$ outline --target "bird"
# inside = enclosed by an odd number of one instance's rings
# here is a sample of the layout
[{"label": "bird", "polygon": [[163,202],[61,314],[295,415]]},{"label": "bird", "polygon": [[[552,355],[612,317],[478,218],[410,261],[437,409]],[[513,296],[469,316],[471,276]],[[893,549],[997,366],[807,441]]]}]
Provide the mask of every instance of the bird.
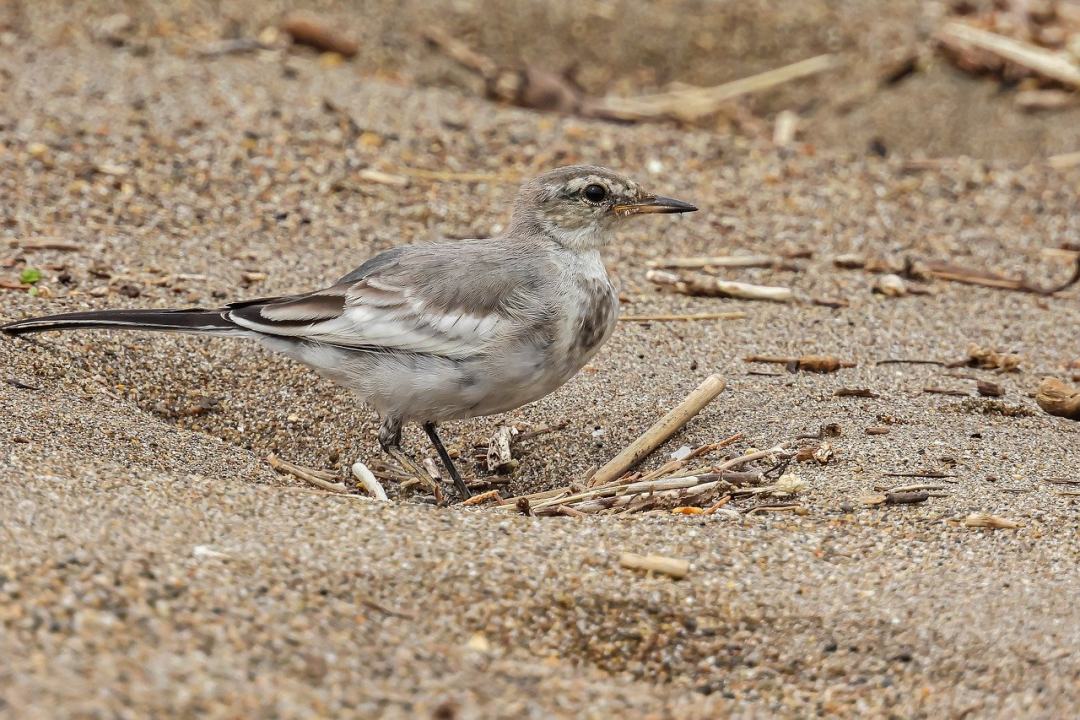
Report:
[{"label": "bird", "polygon": [[8,336],[47,331],[89,329],[161,331],[253,339],[353,391],[380,416],[378,439],[382,449],[415,478],[426,476],[401,446],[402,426],[407,423],[420,423],[463,500],[471,495],[435,429],[442,422],[505,412],[538,400],[564,384],[592,358],[614,331],[619,311],[618,293],[601,258],[601,250],[612,241],[616,229],[634,215],[696,212],[692,204],[647,192],[636,181],[602,166],[579,165],[555,168],[523,183],[516,197],[506,230],[490,238],[424,242],[399,246],[379,253],[327,287],[298,294],[236,301],[217,308],[94,310],[28,318],[0,326]]}]

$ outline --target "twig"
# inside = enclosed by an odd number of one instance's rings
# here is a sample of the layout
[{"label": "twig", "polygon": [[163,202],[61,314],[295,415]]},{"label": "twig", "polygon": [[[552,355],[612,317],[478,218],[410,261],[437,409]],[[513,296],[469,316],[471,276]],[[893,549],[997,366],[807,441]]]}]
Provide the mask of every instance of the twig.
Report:
[{"label": "twig", "polygon": [[918,364],[943,366],[947,364],[942,361],[923,359],[885,359],[877,361],[876,365],[897,364]]},{"label": "twig", "polygon": [[938,471],[922,471],[918,472],[886,472],[882,474],[887,477],[925,478],[940,479],[957,477],[957,475],[945,473]]},{"label": "twig", "polygon": [[671,287],[675,292],[692,296],[721,297],[755,300],[765,300],[779,302],[788,302],[794,298],[793,291],[788,287],[766,286],[723,280],[710,276],[698,274],[681,274],[663,270],[649,270],[646,274],[646,279],[656,284]]},{"label": "twig", "polygon": [[684,120],[692,120],[717,112],[726,102],[745,94],[761,91],[792,80],[823,72],[838,65],[833,55],[824,54],[738,80],[712,87],[684,89],[632,98],[603,98],[598,103],[598,108],[610,117],[628,120],[645,120],[669,117]]},{"label": "twig", "polygon": [[839,359],[832,356],[811,355],[793,356],[751,355],[744,358],[744,362],[757,363],[785,364],[789,370],[803,370],[815,372],[834,372],[839,369],[857,367],[856,363]]},{"label": "twig", "polygon": [[640,462],[676,432],[684,426],[724,389],[725,381],[719,375],[711,375],[678,405],[658,421],[641,436],[595,473],[589,483],[593,486],[603,485],[615,479]]},{"label": "twig", "polygon": [[1012,520],[998,516],[984,513],[971,513],[963,520],[963,524],[967,527],[997,529],[1017,529],[1021,527],[1020,524]]},{"label": "twig", "polygon": [[969,392],[963,390],[932,386],[929,387],[924,387],[922,392],[929,394],[937,394],[953,396],[970,396]]},{"label": "twig", "polygon": [[348,488],[342,483],[331,482],[314,474],[312,470],[301,467],[280,459],[272,453],[265,458],[272,468],[280,472],[286,473],[325,490],[338,493],[348,493]]},{"label": "twig", "polygon": [[623,568],[641,570],[664,574],[676,579],[681,579],[688,574],[690,567],[689,561],[680,559],[656,555],[639,555],[634,553],[624,552],[620,555],[619,563]]},{"label": "twig", "polygon": [[1077,255],[1074,265],[1074,271],[1071,277],[1058,285],[1047,287],[1041,287],[1033,284],[1023,278],[1012,278],[988,272],[973,270],[946,263],[927,263],[923,269],[932,277],[939,279],[992,288],[1024,292],[1045,296],[1049,296],[1065,290],[1080,281],[1080,255]]},{"label": "twig", "polygon": [[491,500],[501,503],[503,499],[498,491],[494,489],[489,491],[476,495],[460,503],[461,506],[474,506],[482,504]]},{"label": "twig", "polygon": [[940,485],[922,483],[899,486],[889,487],[876,486],[875,490],[888,493],[906,493],[922,491],[938,491],[947,489],[946,486]]},{"label": "twig", "polygon": [[75,243],[52,240],[29,240],[19,243],[19,248],[23,250],[48,250],[74,252],[80,251],[84,249],[82,245]]},{"label": "twig", "polygon": [[520,444],[545,434],[562,430],[569,424],[569,420],[563,420],[553,425],[545,425],[529,430],[522,431],[512,439],[515,444]]},{"label": "twig", "polygon": [[800,504],[770,504],[766,505],[760,505],[749,509],[745,512],[746,516],[769,512],[792,512],[798,515],[807,515],[809,511],[805,507]]},{"label": "twig", "polygon": [[680,322],[714,320],[730,320],[743,319],[747,317],[747,313],[739,311],[733,312],[681,314],[652,314],[620,316],[618,320],[626,322]]},{"label": "twig", "polygon": [[963,22],[949,22],[938,32],[938,40],[948,47],[961,50],[972,47],[988,52],[998,57],[1022,66],[1048,78],[1076,88],[1080,88],[1080,66],[1070,60],[1067,54],[1054,52],[1035,45],[974,27]]},{"label": "twig", "polygon": [[834,391],[834,396],[839,397],[849,397],[872,398],[880,397],[877,394],[866,388],[841,388]]}]

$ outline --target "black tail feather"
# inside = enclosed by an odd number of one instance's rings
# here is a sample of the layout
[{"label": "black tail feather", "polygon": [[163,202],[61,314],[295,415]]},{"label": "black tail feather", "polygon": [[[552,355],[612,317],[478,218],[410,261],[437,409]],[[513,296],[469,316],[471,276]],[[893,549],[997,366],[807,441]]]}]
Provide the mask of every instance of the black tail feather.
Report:
[{"label": "black tail feather", "polygon": [[195,309],[159,310],[152,309],[91,311],[67,313],[26,319],[0,326],[0,331],[13,335],[56,330],[85,329],[119,329],[195,333],[226,333],[249,334],[227,318],[228,309]]}]

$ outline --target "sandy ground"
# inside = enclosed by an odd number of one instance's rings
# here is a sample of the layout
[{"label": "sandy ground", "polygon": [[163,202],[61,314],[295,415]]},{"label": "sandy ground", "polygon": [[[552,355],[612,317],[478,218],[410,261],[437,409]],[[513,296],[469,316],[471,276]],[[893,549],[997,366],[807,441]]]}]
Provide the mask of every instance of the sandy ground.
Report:
[{"label": "sandy ground", "polygon": [[[934,281],[930,295],[891,299],[871,293],[874,275],[834,269],[831,258],[846,251],[947,260],[1050,281],[1069,276],[1068,262],[1042,251],[1080,238],[1079,176],[1034,163],[964,160],[913,171],[903,154],[868,158],[855,135],[780,152],[760,140],[659,126],[615,126],[506,108],[413,81],[442,72],[418,63],[392,75],[376,60],[333,67],[307,52],[199,59],[177,39],[113,48],[49,13],[49,3],[22,7],[0,57],[5,104],[0,111],[0,277],[11,282],[30,265],[44,270],[38,293],[2,291],[0,319],[86,307],[215,305],[232,298],[298,291],[330,281],[381,249],[420,238],[488,235],[504,224],[519,179],[555,165],[589,161],[622,169],[657,191],[697,203],[701,213],[637,222],[607,254],[623,287],[624,313],[746,311],[742,321],[626,324],[585,371],[552,396],[508,415],[447,425],[443,438],[463,454],[507,421],[567,425],[522,446],[511,493],[562,486],[603,463],[712,372],[727,377],[727,390],[645,465],[655,468],[675,449],[745,432],[737,451],[789,441],[833,421],[842,427],[831,462],[798,464],[807,515],[539,517],[329,495],[275,474],[263,460],[269,454],[339,472],[347,460],[377,457],[374,418],[348,394],[249,344],[184,337],[98,333],[0,339],[0,712],[10,717],[268,716],[507,717],[718,716],[1064,717],[1080,705],[1080,589],[1076,487],[1046,481],[1080,479],[1080,424],[1042,414],[1030,396],[1044,374],[1069,379],[1080,315],[1077,289],[1049,298]],[[799,301],[788,305],[688,298],[656,292],[644,279],[647,261],[664,255],[813,250],[802,271],[742,270],[730,278],[794,287]],[[865,509],[858,500],[892,472],[947,471],[945,495],[916,506]],[[1019,373],[876,363],[895,358],[955,360],[971,342],[1025,356]],[[750,353],[834,354],[859,364],[831,375],[792,374],[741,360]],[[363,181],[363,168],[399,174],[404,167],[484,173],[483,182],[437,182],[413,177],[405,188]],[[620,569],[622,551],[667,554],[693,563],[683,581]],[[1001,141],[1008,159],[1071,149],[1069,123],[1010,145],[1011,115]],[[973,511],[1018,521],[1019,530],[987,531],[960,524]],[[999,382],[1007,394],[997,401],[975,396],[973,377]],[[47,239],[79,245],[77,251],[23,250],[19,244]],[[872,389],[877,398],[837,398],[835,389]],[[197,23],[175,33],[193,46],[202,40]],[[849,300],[842,310],[813,305],[821,296]],[[967,391],[968,397],[925,394],[934,385]],[[408,446],[429,452],[414,428]]]}]

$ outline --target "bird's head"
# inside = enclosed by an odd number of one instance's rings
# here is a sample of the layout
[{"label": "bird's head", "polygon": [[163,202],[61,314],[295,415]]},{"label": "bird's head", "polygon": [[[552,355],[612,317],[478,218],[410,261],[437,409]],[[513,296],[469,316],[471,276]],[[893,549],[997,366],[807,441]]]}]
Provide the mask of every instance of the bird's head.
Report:
[{"label": "bird's head", "polygon": [[525,183],[520,190],[515,206],[514,225],[534,227],[570,249],[579,250],[597,249],[608,241],[611,229],[626,218],[643,214],[692,212],[698,209],[694,205],[649,193],[634,181],[608,169],[594,166],[568,166],[549,171]]}]

